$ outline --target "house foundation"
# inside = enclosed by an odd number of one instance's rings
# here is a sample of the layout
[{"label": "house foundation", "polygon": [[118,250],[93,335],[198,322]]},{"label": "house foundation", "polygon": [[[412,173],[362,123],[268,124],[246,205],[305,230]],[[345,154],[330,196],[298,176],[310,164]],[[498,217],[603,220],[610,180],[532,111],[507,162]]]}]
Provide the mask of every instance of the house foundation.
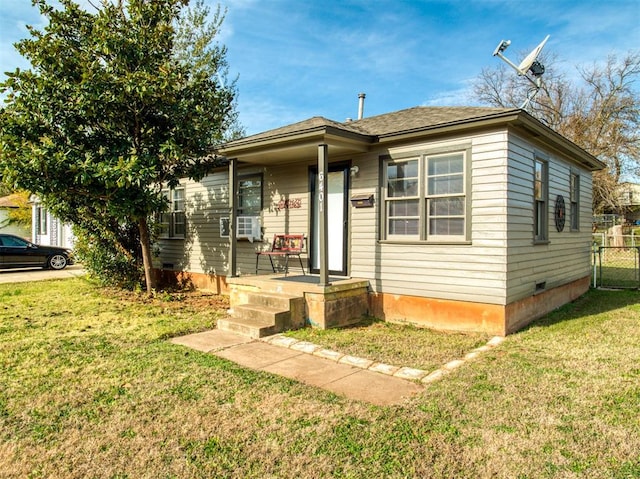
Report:
[{"label": "house foundation", "polygon": [[370,298],[370,315],[392,322],[404,322],[439,330],[466,332],[482,332],[493,335],[503,336],[516,332],[535,320],[565,304],[575,300],[588,290],[590,281],[588,277],[544,291],[532,296],[504,305],[458,301],[382,293],[371,293]]},{"label": "house foundation", "polygon": [[578,298],[589,289],[590,281],[588,277],[544,291],[529,297],[504,305],[448,300],[383,293],[373,293],[369,291],[369,281],[365,279],[335,279],[326,286],[319,286],[317,276],[300,276],[266,275],[229,278],[222,276],[163,270],[157,271],[164,284],[186,285],[230,296],[231,309],[254,302],[257,294],[281,294],[302,299],[291,313],[291,324],[285,329],[291,329],[307,325],[321,329],[335,328],[357,323],[366,315],[392,322],[408,323],[439,330],[466,332],[481,332],[493,335],[503,336],[516,332],[535,320],[565,304]]}]

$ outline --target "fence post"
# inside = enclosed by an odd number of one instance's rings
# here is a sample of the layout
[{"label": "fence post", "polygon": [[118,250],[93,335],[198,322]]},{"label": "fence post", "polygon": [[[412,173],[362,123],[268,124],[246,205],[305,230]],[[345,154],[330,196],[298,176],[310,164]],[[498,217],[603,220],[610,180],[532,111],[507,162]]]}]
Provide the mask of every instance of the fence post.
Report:
[{"label": "fence post", "polygon": [[597,272],[597,268],[596,261],[597,260],[596,255],[597,250],[598,246],[596,241],[594,241],[593,244],[593,287],[597,289],[597,278],[596,276]]}]

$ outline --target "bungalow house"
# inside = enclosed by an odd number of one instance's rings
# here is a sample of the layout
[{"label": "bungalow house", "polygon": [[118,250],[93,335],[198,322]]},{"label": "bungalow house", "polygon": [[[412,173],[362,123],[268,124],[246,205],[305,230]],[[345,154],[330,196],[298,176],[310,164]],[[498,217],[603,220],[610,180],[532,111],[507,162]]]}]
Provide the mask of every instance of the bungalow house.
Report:
[{"label": "bungalow house", "polygon": [[[273,319],[270,331],[307,324],[322,328],[343,325],[367,314],[390,321],[407,322],[439,329],[507,334],[583,294],[589,288],[591,229],[592,171],[602,168],[602,162],[520,109],[472,107],[417,107],[354,121],[338,122],[318,117],[229,142],[219,150],[229,163],[198,182],[186,181],[166,193],[172,208],[164,217],[158,267],[166,275],[187,278],[196,285],[229,292],[234,318],[219,325],[258,336],[264,333],[246,329],[247,324],[266,322],[264,310],[289,310],[288,325]],[[285,274],[272,270],[270,261],[255,254],[269,249],[275,234],[302,234],[309,244],[301,263],[294,257]]]}]

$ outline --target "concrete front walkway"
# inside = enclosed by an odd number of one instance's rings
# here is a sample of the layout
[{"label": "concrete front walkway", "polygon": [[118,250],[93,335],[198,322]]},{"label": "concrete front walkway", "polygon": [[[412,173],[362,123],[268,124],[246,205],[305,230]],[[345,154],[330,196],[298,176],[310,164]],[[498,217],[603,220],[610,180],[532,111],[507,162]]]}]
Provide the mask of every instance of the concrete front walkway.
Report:
[{"label": "concrete front walkway", "polygon": [[349,398],[383,406],[401,403],[408,398],[424,390],[424,386],[418,383],[339,362],[302,351],[280,346],[219,330],[214,330],[171,339],[171,342],[224,358],[246,367],[279,375],[313,386],[321,388]]}]

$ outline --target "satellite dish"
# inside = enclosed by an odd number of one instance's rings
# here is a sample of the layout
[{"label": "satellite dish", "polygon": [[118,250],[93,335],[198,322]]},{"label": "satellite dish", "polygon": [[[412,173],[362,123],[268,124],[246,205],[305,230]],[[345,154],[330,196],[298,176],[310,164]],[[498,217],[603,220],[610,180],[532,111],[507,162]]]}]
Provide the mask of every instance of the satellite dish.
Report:
[{"label": "satellite dish", "polygon": [[520,75],[525,75],[532,67],[536,61],[541,51],[545,45],[550,36],[551,35],[547,35],[543,41],[522,61],[518,67],[518,72],[519,70]]},{"label": "satellite dish", "polygon": [[[503,53],[511,45],[511,40],[502,40],[493,52],[493,56],[497,56],[515,70],[519,76],[523,76],[535,86],[529,93],[526,100],[521,107],[523,109],[531,102],[542,86],[542,76],[545,71],[544,67],[537,59],[543,48],[550,37],[548,34],[541,43],[523,59],[519,65],[517,65],[508,59]],[[528,73],[532,74],[529,77]]]}]

